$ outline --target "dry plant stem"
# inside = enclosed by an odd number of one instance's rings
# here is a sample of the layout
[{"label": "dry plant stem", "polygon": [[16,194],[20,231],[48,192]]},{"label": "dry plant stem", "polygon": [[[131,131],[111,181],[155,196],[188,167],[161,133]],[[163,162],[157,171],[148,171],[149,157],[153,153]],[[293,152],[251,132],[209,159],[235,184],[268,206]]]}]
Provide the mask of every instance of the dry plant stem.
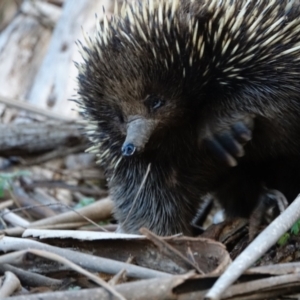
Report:
[{"label": "dry plant stem", "polygon": [[[300,273],[296,273],[298,274],[293,274],[256,280],[239,284],[234,285],[228,288],[222,295],[222,299],[235,300],[246,300],[269,299],[273,297],[281,296],[287,293],[291,293],[294,291],[290,288],[299,288]],[[195,292],[179,295],[178,300],[187,300],[202,299],[205,295],[205,291],[198,291],[200,292]],[[287,289],[291,289],[288,291]],[[270,295],[267,294],[270,293]]]},{"label": "dry plant stem", "polygon": [[72,147],[59,147],[56,149],[52,151],[42,155],[36,157],[32,159],[27,159],[21,164],[24,166],[39,165],[58,158],[62,158],[72,154],[84,152],[87,146],[88,145],[84,143],[84,144]]},{"label": "dry plant stem", "polygon": [[[32,215],[38,218],[45,218],[51,217],[56,215],[56,213],[50,208],[46,206],[43,207],[39,207],[40,203],[34,200],[31,196],[26,193],[24,189],[14,183],[11,184],[13,190],[11,193],[11,197],[12,197],[19,208],[22,209],[27,206],[33,207],[29,216],[30,219],[32,219]],[[23,213],[27,214],[26,210],[24,209]]]},{"label": "dry plant stem", "polygon": [[8,201],[1,202],[0,205],[0,211],[13,205],[14,203],[14,201],[12,200],[6,200]]},{"label": "dry plant stem", "polygon": [[[35,249],[47,251],[54,253],[63,257],[67,257],[71,261],[77,264],[86,269],[97,272],[102,272],[110,274],[117,274],[120,270],[125,269],[129,277],[138,278],[142,278],[167,277],[171,276],[170,274],[145,268],[143,267],[128,264],[110,259],[100,257],[71,250],[47,245],[36,241],[19,238],[3,237],[0,240],[0,251],[6,252],[11,251],[17,251],[25,249]],[[7,263],[12,263],[12,261],[7,259],[8,255],[13,255],[13,252],[5,255],[0,256],[0,264]]]},{"label": "dry plant stem", "polygon": [[187,252],[187,259],[193,263],[193,264],[197,264],[197,263],[190,247],[188,247]]},{"label": "dry plant stem", "polygon": [[34,228],[35,225],[41,226],[42,225],[54,225],[58,223],[63,223],[78,222],[83,220],[81,219],[85,219],[84,216],[88,216],[88,218],[94,220],[99,221],[107,219],[111,217],[113,206],[113,201],[108,197],[101,200],[84,207],[75,211],[68,212],[48,218],[41,220],[35,222],[31,224],[30,228]]},{"label": "dry plant stem", "polygon": [[60,121],[64,121],[68,122],[73,121],[76,119],[65,116],[64,116],[58,113],[56,113],[46,109],[40,108],[27,102],[19,101],[15,99],[11,99],[6,97],[0,96],[0,103],[2,103],[8,106],[9,107],[15,108],[39,115],[44,116],[51,119]]},{"label": "dry plant stem", "polygon": [[[298,300],[299,298],[299,293],[300,289],[299,285],[294,284],[293,286],[285,286],[281,289],[274,291],[272,291],[272,290],[246,296],[242,298],[238,297],[236,297],[228,299],[229,300],[263,300],[270,299],[283,300],[281,299],[288,300]],[[285,294],[286,295],[290,295],[290,297],[286,296],[287,297],[280,297]]]},{"label": "dry plant stem", "polygon": [[[68,208],[70,210],[74,212],[86,220],[85,224],[87,223],[92,224],[99,228],[100,230],[105,231],[107,230],[89,218],[83,215],[82,215],[77,211],[71,207],[65,204],[60,203],[52,204],[52,203],[48,205],[47,204],[33,205],[28,206],[16,209],[13,210],[16,211],[22,211],[31,210],[38,208],[46,208],[49,206],[57,205],[61,205]],[[11,213],[10,211],[6,212],[5,210],[0,216],[6,216],[6,215]],[[22,227],[26,228],[30,228],[29,222],[27,225],[23,225]],[[21,226],[20,224],[19,226]]]},{"label": "dry plant stem", "polygon": [[66,223],[51,225],[47,225],[38,227],[38,229],[57,229],[61,230],[66,229],[74,229],[81,228],[81,227],[86,225],[90,223],[86,222],[69,222],[71,223]]},{"label": "dry plant stem", "polygon": [[[106,232],[114,232],[118,229],[118,225],[116,224],[108,224],[101,227],[106,230],[104,231]],[[89,231],[99,231],[99,228],[98,227],[86,226],[85,225],[83,226],[77,229],[80,229],[78,230]]]},{"label": "dry plant stem", "polygon": [[195,269],[200,274],[204,274],[204,272],[199,268],[197,264],[195,264],[189,260],[180,252],[165,241],[147,229],[146,228],[142,228],[141,227],[140,232],[144,235],[156,245],[165,254],[170,258],[174,258],[174,256],[178,258],[179,259],[176,263],[181,262],[184,268]]},{"label": "dry plant stem", "polygon": [[[169,278],[159,278],[139,281],[117,285],[115,289],[127,299],[134,300],[167,300],[178,299],[178,296],[173,293],[174,288],[193,276],[192,274],[188,274],[180,276],[173,276]],[[21,296],[17,297],[13,297],[9,300],[66,300],[64,299],[80,300],[84,299],[85,300],[112,300],[108,293],[102,288],[98,288],[96,289],[88,289],[77,291],[69,291],[40,294]]]},{"label": "dry plant stem", "polygon": [[10,296],[12,294],[17,290],[21,288],[21,285],[19,279],[11,272],[7,271],[6,273],[5,271],[5,277],[3,281],[3,283],[0,289],[0,299],[3,299]]},{"label": "dry plant stem", "polygon": [[[28,228],[39,228],[43,226],[49,226],[59,224],[71,223],[76,222],[82,222],[86,215],[90,219],[97,221],[105,220],[111,217],[113,207],[113,203],[109,197],[108,197],[101,200],[91,204],[87,206],[77,210],[64,213],[51,217],[40,220],[32,223]],[[8,235],[20,236],[24,232],[25,228],[13,228],[11,229],[3,230],[2,232]]]},{"label": "dry plant stem", "polygon": [[26,227],[30,225],[30,223],[26,220],[22,218],[13,212],[8,209],[4,209],[3,212],[3,214],[0,214],[0,216],[3,216],[3,219],[7,222],[14,226]]},{"label": "dry plant stem", "polygon": [[49,194],[46,190],[39,188],[34,188],[34,190],[30,188],[27,188],[26,184],[23,182],[31,180],[28,178],[30,177],[21,177],[21,183],[22,187],[26,190],[31,190],[30,197],[32,198],[42,205],[45,205],[49,207],[57,214],[59,214],[68,211],[68,208],[67,210],[63,204],[62,206],[60,202],[53,196]]},{"label": "dry plant stem", "polygon": [[112,279],[110,279],[108,283],[112,286],[116,286],[116,285],[121,283],[125,281],[126,281],[126,270],[122,269],[124,270],[122,270],[115,275],[114,276]]},{"label": "dry plant stem", "polygon": [[[91,273],[72,262],[65,258],[53,253],[45,251],[31,249],[26,251],[27,252],[34,254],[38,256],[44,257],[44,258],[53,260],[65,265],[78,272],[84,275],[97,284],[101,286],[117,298],[121,300],[126,300],[124,297],[117,292],[107,283],[100,277],[97,276]],[[21,254],[22,251],[18,252]]]},{"label": "dry plant stem", "polygon": [[89,187],[84,187],[73,185],[68,184],[64,182],[58,181],[52,181],[48,180],[50,181],[35,181],[31,183],[25,185],[25,187],[31,189],[39,187],[48,188],[56,188],[65,189],[74,192],[79,192],[83,194],[99,197],[102,197],[107,196],[107,191],[100,189],[92,189]]},{"label": "dry plant stem", "polygon": [[8,254],[4,255],[4,259],[6,258],[10,259],[14,257],[18,259],[22,257],[28,253],[34,254],[41,257],[55,261],[67,266],[76,271],[84,275],[97,284],[103,287],[113,295],[122,300],[127,300],[118,293],[107,283],[99,277],[90,273],[67,259],[56,254],[46,251],[42,250],[30,249],[28,250],[24,250],[15,252],[11,254]]},{"label": "dry plant stem", "polygon": [[8,264],[1,264],[0,267],[0,271],[4,273],[5,271],[9,271],[13,273],[18,277],[22,284],[27,286],[34,287],[46,286],[51,287],[58,287],[62,285],[64,281],[60,280],[51,278],[38,274],[21,269]]},{"label": "dry plant stem", "polygon": [[240,296],[249,294],[253,296],[256,292],[263,291],[267,289],[277,289],[281,290],[284,285],[299,284],[300,277],[300,273],[292,274],[273,277],[257,280],[252,281],[244,283],[237,284],[233,286],[222,294],[222,298],[229,298],[236,297],[237,300]]},{"label": "dry plant stem", "polygon": [[300,273],[300,262],[294,262],[290,263],[286,263],[271,265],[262,266],[258,267],[252,268],[246,271],[245,274],[260,274],[279,275],[284,275],[292,273]]},{"label": "dry plant stem", "polygon": [[53,171],[68,177],[78,180],[83,180],[81,181],[88,180],[104,180],[104,176],[102,172],[101,172],[99,168],[89,169],[80,169],[68,170],[64,170],[56,168],[52,168],[48,166],[45,167],[45,168]]},{"label": "dry plant stem", "polygon": [[[127,278],[127,273],[125,269],[121,270],[115,275],[110,279],[108,283],[113,286],[114,286],[121,283],[125,282]],[[129,257],[126,261],[126,263],[131,264],[133,259],[133,257]]]},{"label": "dry plant stem", "polygon": [[[26,204],[22,203],[25,199],[25,203],[27,200],[22,197],[18,197],[14,191],[9,190],[9,193],[14,202],[15,206],[17,206],[17,209],[21,209],[23,207],[21,206],[26,206]],[[32,218],[32,216],[25,210],[24,209],[23,213],[30,221]],[[2,218],[4,214],[2,212],[1,216]],[[12,184],[13,190],[14,188],[14,184]],[[16,211],[16,209],[13,210]],[[14,227],[17,228],[19,227]]]},{"label": "dry plant stem", "polygon": [[4,235],[20,237],[26,229],[20,227],[16,227],[14,228],[9,228],[1,230],[0,231],[0,235]]},{"label": "dry plant stem", "polygon": [[268,250],[272,247],[285,232],[290,229],[293,224],[300,218],[300,197],[299,195],[284,212],[280,215],[262,232],[259,235],[235,260],[227,269],[216,282],[207,294],[205,299],[215,300],[220,299],[224,292],[231,284],[237,280],[244,271],[248,268]]},{"label": "dry plant stem", "polygon": [[[115,289],[126,298],[134,300],[135,299],[151,300],[170,299],[185,300],[204,299],[205,291],[187,293],[183,294],[175,294],[174,289],[189,279],[194,277],[192,274],[187,274],[182,276],[173,276],[169,278],[144,280],[117,285]],[[248,283],[244,283],[230,287],[224,295],[224,299],[237,300],[246,300],[269,299],[268,295],[275,295],[273,296],[283,295],[287,288],[292,292],[294,287],[299,289],[299,274],[294,274],[290,275],[282,276],[258,280]],[[65,299],[80,300],[96,300],[100,299],[107,300],[111,300],[106,291],[100,288],[92,289],[77,291],[53,292],[53,293],[29,295],[9,298],[12,300],[61,300]],[[278,287],[275,292],[271,289],[277,285]],[[243,295],[239,292],[242,290],[245,292]],[[258,289],[262,289],[261,293]],[[272,283],[274,280],[274,286]]]}]

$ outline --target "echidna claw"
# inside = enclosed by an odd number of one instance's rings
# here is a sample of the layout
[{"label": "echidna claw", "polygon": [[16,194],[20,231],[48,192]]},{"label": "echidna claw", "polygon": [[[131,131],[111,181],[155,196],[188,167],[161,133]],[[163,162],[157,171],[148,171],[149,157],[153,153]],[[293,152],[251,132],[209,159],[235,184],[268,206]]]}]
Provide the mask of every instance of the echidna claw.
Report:
[{"label": "echidna claw", "polygon": [[229,127],[224,130],[219,130],[215,132],[212,129],[210,135],[204,139],[205,143],[207,147],[216,158],[223,162],[227,165],[231,167],[237,166],[239,158],[244,156],[245,152],[244,147],[247,142],[251,140],[252,136],[253,118],[248,118],[244,121],[238,121]]}]

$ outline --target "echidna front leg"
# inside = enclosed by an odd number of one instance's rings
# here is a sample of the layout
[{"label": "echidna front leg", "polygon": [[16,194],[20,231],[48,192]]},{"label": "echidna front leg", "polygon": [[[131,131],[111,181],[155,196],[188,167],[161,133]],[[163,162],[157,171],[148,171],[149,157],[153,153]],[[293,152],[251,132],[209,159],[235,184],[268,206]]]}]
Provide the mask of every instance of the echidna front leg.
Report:
[{"label": "echidna front leg", "polygon": [[218,200],[225,210],[227,217],[241,217],[249,219],[249,240],[252,240],[259,232],[262,225],[270,223],[277,215],[285,210],[288,205],[288,201],[285,194],[286,188],[293,188],[286,181],[287,187],[283,186],[271,184],[266,186],[264,182],[266,179],[264,172],[278,172],[274,169],[267,170],[268,166],[258,165],[250,161],[248,162],[241,162],[236,168],[228,168],[228,172],[224,174],[216,184],[215,188],[212,193],[216,200]]},{"label": "echidna front leg", "polygon": [[204,135],[203,141],[214,156],[229,166],[233,167],[237,165],[237,158],[244,156],[244,147],[247,142],[251,140],[252,136],[252,132],[254,121],[252,116],[238,117],[234,116],[231,120],[220,120],[212,126],[208,125],[206,128],[205,137]]}]

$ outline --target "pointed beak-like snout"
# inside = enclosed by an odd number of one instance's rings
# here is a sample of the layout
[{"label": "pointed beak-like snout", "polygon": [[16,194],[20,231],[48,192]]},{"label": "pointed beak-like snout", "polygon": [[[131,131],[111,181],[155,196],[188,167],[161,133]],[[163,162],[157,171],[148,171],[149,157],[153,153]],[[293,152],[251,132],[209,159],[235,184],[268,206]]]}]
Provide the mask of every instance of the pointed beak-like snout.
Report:
[{"label": "pointed beak-like snout", "polygon": [[134,154],[136,150],[136,146],[134,144],[130,143],[124,143],[121,149],[123,157],[124,156],[130,156]]},{"label": "pointed beak-like snout", "polygon": [[139,117],[134,117],[128,122],[127,127],[127,133],[126,138],[122,146],[121,151],[123,156],[131,156],[143,150],[151,135],[155,128],[156,124],[155,120],[150,119],[146,119],[142,117],[138,116]]}]

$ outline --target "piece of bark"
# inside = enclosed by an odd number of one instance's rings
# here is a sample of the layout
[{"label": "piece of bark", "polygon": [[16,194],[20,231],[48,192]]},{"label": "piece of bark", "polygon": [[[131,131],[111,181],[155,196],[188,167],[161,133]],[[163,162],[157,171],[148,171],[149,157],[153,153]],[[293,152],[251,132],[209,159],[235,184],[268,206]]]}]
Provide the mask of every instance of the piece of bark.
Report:
[{"label": "piece of bark", "polygon": [[[197,263],[190,260],[182,253],[178,250],[166,242],[163,238],[158,236],[152,232],[145,228],[140,228],[140,232],[144,235],[157,246],[160,250],[162,252],[172,259],[177,262],[177,264],[189,270],[194,270],[194,269],[200,274],[204,274],[204,273],[201,269]],[[228,256],[229,262],[230,260]]]},{"label": "piece of bark", "polygon": [[48,122],[39,123],[9,124],[0,124],[0,156],[26,155],[40,153],[61,147],[66,147],[74,145],[74,144],[79,145],[87,142],[78,129],[78,124],[71,122]]},{"label": "piece of bark", "polygon": [[[23,233],[23,237],[32,238],[37,238],[48,244],[63,248],[74,249],[81,252],[93,253],[93,255],[126,262],[130,256],[134,257],[134,261],[137,265],[173,274],[184,274],[195,268],[186,262],[187,258],[182,263],[182,257],[188,255],[197,267],[194,269],[200,269],[207,274],[220,274],[226,267],[230,261],[229,254],[223,245],[215,241],[201,238],[183,237],[160,237],[162,243],[168,247],[169,249],[161,249],[141,235],[136,235],[102,232],[75,231],[69,230],[52,230],[28,229]],[[177,253],[181,253],[179,258]]]},{"label": "piece of bark", "polygon": [[81,59],[74,41],[81,37],[81,26],[86,31],[90,31],[94,28],[96,23],[95,18],[96,13],[102,12],[102,6],[110,7],[111,1],[101,1],[77,0],[74,6],[74,0],[67,0],[64,2],[62,14],[54,30],[47,54],[37,73],[28,97],[28,101],[33,104],[45,108],[51,108],[52,111],[59,112],[63,115],[69,115],[71,110],[75,106],[73,102],[67,100],[73,96],[76,85],[75,79],[77,75],[77,70],[74,65],[73,61],[79,61]]},{"label": "piece of bark", "polygon": [[45,14],[48,10],[48,16],[53,18],[53,16],[57,18],[60,12],[60,8],[44,2],[40,7],[40,1],[35,1],[25,0],[20,9],[21,13],[17,14],[8,26],[1,32],[0,39],[0,63],[1,67],[0,78],[0,84],[1,88],[0,95],[5,97],[17,99],[25,99],[34,77],[41,63],[48,48],[48,44],[52,33],[52,28],[44,26],[36,16],[34,12],[36,12],[36,6],[32,3],[36,3]]}]

